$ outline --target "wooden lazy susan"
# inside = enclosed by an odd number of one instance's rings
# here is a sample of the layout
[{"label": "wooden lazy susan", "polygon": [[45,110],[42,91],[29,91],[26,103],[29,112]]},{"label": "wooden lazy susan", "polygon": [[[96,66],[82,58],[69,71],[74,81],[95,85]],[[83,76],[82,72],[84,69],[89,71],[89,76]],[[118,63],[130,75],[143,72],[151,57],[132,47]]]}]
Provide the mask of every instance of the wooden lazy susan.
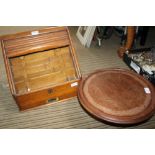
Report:
[{"label": "wooden lazy susan", "polygon": [[147,119],[152,116],[155,111],[155,92],[154,88],[151,83],[146,80],[141,76],[137,74],[132,71],[121,69],[102,69],[104,70],[99,70],[92,73],[85,78],[84,77],[80,83],[78,94],[79,99],[83,107],[90,113],[100,119],[108,121],[113,123],[126,124],[131,124],[138,123]]}]

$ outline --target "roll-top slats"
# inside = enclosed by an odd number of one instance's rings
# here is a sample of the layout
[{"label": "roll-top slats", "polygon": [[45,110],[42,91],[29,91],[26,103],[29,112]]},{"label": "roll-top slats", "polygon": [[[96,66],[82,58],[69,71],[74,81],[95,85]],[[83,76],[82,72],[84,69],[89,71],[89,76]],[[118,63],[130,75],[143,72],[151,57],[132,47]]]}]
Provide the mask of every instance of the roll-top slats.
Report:
[{"label": "roll-top slats", "polygon": [[59,31],[53,31],[53,27],[52,30],[52,32],[44,33],[40,33],[39,30],[37,35],[31,35],[23,37],[24,36],[18,36],[18,38],[13,38],[5,40],[3,40],[4,45],[5,49],[5,50],[7,57],[12,57],[26,54],[43,50],[51,49],[61,47],[66,46],[70,44],[70,42],[66,28],[62,29]]}]

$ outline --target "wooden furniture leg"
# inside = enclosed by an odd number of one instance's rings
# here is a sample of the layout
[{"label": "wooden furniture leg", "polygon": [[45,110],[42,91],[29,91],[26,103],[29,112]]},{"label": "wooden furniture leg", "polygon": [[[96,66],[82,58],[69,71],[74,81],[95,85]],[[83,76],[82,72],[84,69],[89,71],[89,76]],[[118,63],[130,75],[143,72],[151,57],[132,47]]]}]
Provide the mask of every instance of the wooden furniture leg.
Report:
[{"label": "wooden furniture leg", "polygon": [[126,50],[130,49],[132,47],[134,39],[135,33],[135,27],[133,26],[128,26],[127,29],[127,40],[125,45],[120,47],[118,50],[118,54],[120,58],[122,58]]}]

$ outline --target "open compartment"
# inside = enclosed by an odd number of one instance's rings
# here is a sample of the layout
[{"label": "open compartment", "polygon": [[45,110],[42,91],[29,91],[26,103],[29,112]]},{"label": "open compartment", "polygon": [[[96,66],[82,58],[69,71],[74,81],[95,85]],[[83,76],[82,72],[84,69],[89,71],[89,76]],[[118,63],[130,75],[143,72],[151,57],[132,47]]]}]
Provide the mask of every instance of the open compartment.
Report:
[{"label": "open compartment", "polygon": [[81,76],[76,56],[67,27],[49,27],[44,29],[28,32],[24,32],[16,34],[3,36],[1,38],[2,49],[6,68],[9,83],[11,92],[17,103],[20,109],[23,110],[41,105],[46,103],[50,100],[57,99],[61,100],[76,96],[77,94],[77,87]]},{"label": "open compartment", "polygon": [[69,47],[64,47],[60,48],[54,49],[33,53],[21,56],[15,57],[9,59],[11,70],[13,78],[15,90],[16,94],[23,94],[29,92],[46,88],[73,80],[75,80],[78,78],[76,74]]}]

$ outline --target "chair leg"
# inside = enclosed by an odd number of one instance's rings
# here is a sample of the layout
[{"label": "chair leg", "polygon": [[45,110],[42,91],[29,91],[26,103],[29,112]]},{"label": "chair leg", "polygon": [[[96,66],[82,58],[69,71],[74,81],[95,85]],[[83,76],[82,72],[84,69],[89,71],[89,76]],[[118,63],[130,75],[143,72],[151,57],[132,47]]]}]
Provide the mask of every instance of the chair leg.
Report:
[{"label": "chair leg", "polygon": [[133,26],[128,26],[127,29],[127,40],[125,45],[120,47],[117,52],[118,52],[119,57],[122,58],[126,50],[130,49],[132,47],[134,39],[135,33],[135,27]]}]

